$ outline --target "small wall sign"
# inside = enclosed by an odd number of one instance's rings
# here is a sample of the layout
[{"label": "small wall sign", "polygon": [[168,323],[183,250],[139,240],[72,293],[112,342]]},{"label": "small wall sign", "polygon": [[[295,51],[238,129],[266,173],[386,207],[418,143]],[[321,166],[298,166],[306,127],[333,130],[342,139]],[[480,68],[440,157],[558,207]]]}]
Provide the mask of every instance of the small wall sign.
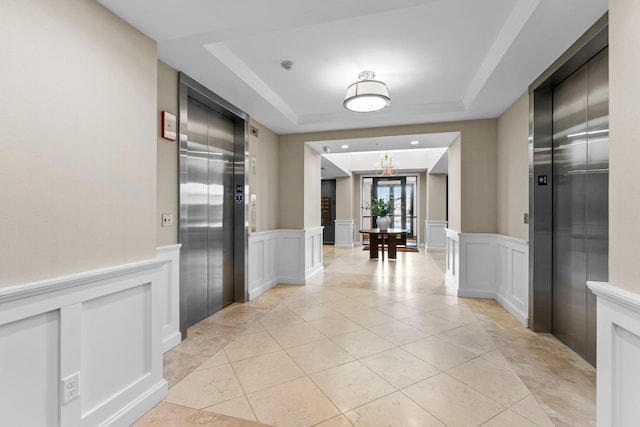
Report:
[{"label": "small wall sign", "polygon": [[538,175],[538,185],[544,185],[544,186],[548,185],[548,176],[546,175]]},{"label": "small wall sign", "polygon": [[172,141],[176,141],[176,116],[166,111],[162,111],[161,116],[162,125],[161,126],[162,134],[162,138]]}]

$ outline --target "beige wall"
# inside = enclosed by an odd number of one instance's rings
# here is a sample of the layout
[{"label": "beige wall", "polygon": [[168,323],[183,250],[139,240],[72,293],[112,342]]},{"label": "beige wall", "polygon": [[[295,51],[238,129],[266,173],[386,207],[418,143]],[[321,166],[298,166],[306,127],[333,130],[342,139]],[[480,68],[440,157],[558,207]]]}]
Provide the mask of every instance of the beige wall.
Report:
[{"label": "beige wall", "polygon": [[348,220],[357,219],[356,215],[354,215],[353,204],[354,200],[353,187],[354,189],[353,180],[353,176],[336,178],[336,220]]},{"label": "beige wall", "polygon": [[304,143],[289,135],[279,136],[278,153],[279,163],[282,167],[279,167],[278,179],[279,185],[284,190],[279,192],[278,198],[279,202],[279,215],[278,228],[283,229],[299,229],[304,228],[304,171],[305,167],[304,162]]},{"label": "beige wall", "polygon": [[497,229],[497,193],[496,189],[497,173],[497,120],[486,120],[474,122],[473,130],[461,133],[461,153],[462,157],[461,168],[462,175],[461,190],[461,231],[467,233],[495,233]]},{"label": "beige wall", "polygon": [[[458,226],[458,231],[495,233],[497,229],[496,209],[496,151],[497,127],[495,119],[387,127],[285,135],[280,137],[281,164],[287,164],[287,168],[281,168],[280,182],[292,187],[292,191],[281,192],[281,228],[301,228],[301,223],[308,227],[321,225],[319,207],[313,217],[305,215],[312,215],[311,208],[319,205],[319,154],[305,157],[305,142],[331,139],[341,139],[443,132],[461,132],[457,153],[459,155],[457,171],[462,174],[461,181],[458,186],[459,201],[457,205],[450,204],[450,217],[459,216],[452,222]],[[307,180],[302,169],[305,158],[314,164],[304,165],[304,169],[313,168],[318,177],[317,187],[313,185],[313,195],[300,185],[303,177]],[[308,212],[300,207],[305,204],[300,199],[309,197],[306,205]],[[464,211],[453,212],[454,206]],[[282,163],[285,157],[287,162]],[[317,201],[312,198],[317,196]],[[450,175],[450,187],[452,183]]]},{"label": "beige wall", "polygon": [[304,228],[320,226],[321,222],[321,155],[316,151],[305,144],[304,147],[304,193],[299,196],[304,198]]},{"label": "beige wall", "polygon": [[446,175],[442,174],[430,174],[427,178],[427,205],[426,220],[431,221],[446,221]]},{"label": "beige wall", "polygon": [[156,237],[156,182],[157,58],[155,42],[148,38],[95,2],[76,0],[43,1],[39,0],[22,0],[3,3],[0,36],[5,46],[0,75],[0,125],[3,131],[0,147],[0,237],[0,286],[7,286],[155,257]]},{"label": "beige wall", "polygon": [[[157,71],[157,100],[158,104],[157,109],[158,120],[157,125],[157,180],[156,237],[158,246],[178,243],[179,209],[178,164],[179,141],[170,141],[161,137],[161,129],[162,125],[160,115],[163,110],[178,116],[178,72],[163,62],[158,60]],[[162,227],[161,215],[165,213],[173,215],[173,226]]]},{"label": "beige wall", "polygon": [[609,271],[609,280],[612,285],[640,293],[640,282],[637,278],[638,246],[640,239],[640,193],[637,188],[640,177],[640,168],[637,163],[640,158],[640,128],[638,124],[638,116],[640,112],[640,79],[640,17],[640,2],[625,0],[609,0],[609,57],[610,107],[610,170],[609,193],[609,230],[610,234]]},{"label": "beige wall", "polygon": [[[249,141],[249,151],[250,157],[249,166],[249,195],[256,194],[256,232],[278,229],[279,201],[280,186],[278,180],[279,162],[278,153],[278,136],[274,133],[257,122],[251,120],[250,124],[258,129],[259,138],[250,134]],[[251,169],[251,156],[256,158],[256,174]],[[284,186],[285,192],[288,187]]]},{"label": "beige wall", "polygon": [[461,213],[462,205],[461,196],[462,198],[461,189],[462,176],[461,165],[461,139],[460,136],[450,145],[448,152],[448,174],[449,178],[448,193],[449,209],[448,228],[457,231],[462,231],[461,224]]},{"label": "beige wall", "polygon": [[498,210],[497,215],[498,233],[504,235],[525,240],[529,239],[529,225],[524,223],[524,214],[528,213],[529,195],[528,148],[529,118],[529,100],[528,93],[525,93],[497,119],[497,202]]}]

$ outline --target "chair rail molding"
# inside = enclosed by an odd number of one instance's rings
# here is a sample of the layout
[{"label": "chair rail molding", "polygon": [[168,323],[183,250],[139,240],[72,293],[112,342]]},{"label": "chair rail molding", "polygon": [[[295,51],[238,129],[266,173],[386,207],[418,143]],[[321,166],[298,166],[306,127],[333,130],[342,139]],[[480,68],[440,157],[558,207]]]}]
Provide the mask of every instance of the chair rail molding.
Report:
[{"label": "chair rail molding", "polygon": [[[129,425],[167,396],[168,384],[163,378],[162,341],[163,293],[166,289],[167,276],[163,270],[168,262],[160,258],[74,274],[33,283],[0,289],[0,376],[3,386],[0,392],[0,412],[5,425],[58,425],[71,426]],[[63,383],[75,378],[78,387],[76,395],[69,398],[63,394]]]},{"label": "chair rail molding", "polygon": [[355,247],[355,220],[335,220],[335,240],[334,247],[341,248],[351,248]]},{"label": "chair rail molding", "polygon": [[495,299],[517,319],[524,326],[528,326],[528,241],[496,234],[472,233],[460,233],[454,230],[446,229],[446,266],[445,279],[449,285],[456,289],[458,296],[465,297]]},{"label": "chair rail molding", "polygon": [[305,229],[283,229],[249,233],[249,299],[250,301],[279,283],[304,285],[315,276],[323,271],[322,233],[323,227],[316,227]]},{"label": "chair rail molding", "polygon": [[597,298],[597,426],[640,426],[640,409],[637,398],[637,390],[640,378],[640,295],[611,285],[604,282],[587,282],[588,286]]}]

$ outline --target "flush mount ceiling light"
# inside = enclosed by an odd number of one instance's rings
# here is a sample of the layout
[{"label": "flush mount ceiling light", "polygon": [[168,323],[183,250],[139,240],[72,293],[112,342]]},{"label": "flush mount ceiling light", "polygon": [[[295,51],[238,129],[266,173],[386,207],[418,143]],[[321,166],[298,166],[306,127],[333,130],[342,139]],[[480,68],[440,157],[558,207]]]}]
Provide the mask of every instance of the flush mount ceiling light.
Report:
[{"label": "flush mount ceiling light", "polygon": [[359,112],[372,112],[379,111],[389,106],[390,102],[390,98],[386,84],[380,81],[374,80],[376,74],[371,71],[363,71],[358,76],[358,81],[353,83],[348,87],[343,106],[350,111]]}]

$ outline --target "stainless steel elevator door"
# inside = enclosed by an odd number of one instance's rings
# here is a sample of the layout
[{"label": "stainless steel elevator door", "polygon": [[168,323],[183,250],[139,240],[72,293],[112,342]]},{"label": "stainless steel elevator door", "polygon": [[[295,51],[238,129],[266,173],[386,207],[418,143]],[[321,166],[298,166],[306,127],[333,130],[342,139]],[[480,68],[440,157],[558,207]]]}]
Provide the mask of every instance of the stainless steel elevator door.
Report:
[{"label": "stainless steel elevator door", "polygon": [[608,274],[608,51],[605,49],[561,83],[554,88],[553,99],[553,333],[587,360],[595,364],[595,297],[586,286],[586,281],[607,281]]},{"label": "stainless steel elevator door", "polygon": [[187,325],[191,325],[233,302],[233,140],[233,122],[197,101],[189,98],[188,106],[187,179],[187,232],[186,245],[182,248],[186,262],[185,287],[187,319]]}]

